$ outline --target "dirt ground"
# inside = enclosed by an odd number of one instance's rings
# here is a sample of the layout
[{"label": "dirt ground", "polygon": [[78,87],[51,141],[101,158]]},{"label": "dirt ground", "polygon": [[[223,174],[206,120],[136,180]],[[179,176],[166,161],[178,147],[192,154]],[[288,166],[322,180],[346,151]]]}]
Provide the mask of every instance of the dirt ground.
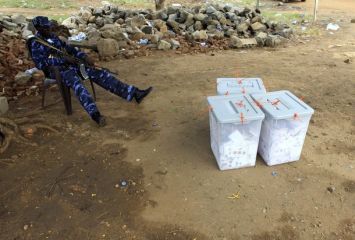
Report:
[{"label": "dirt ground", "polygon": [[[355,149],[354,145],[355,63],[355,24],[350,23],[351,13],[355,13],[355,4],[349,0],[342,0],[330,5],[333,1],[323,0],[325,8],[320,14],[325,23],[338,18],[341,29],[332,35],[322,26],[321,35],[274,49],[251,49],[192,55],[176,55],[172,53],[156,53],[152,56],[104,63],[108,67],[119,71],[122,78],[133,84],[143,87],[153,85],[155,89],[152,95],[141,105],[125,102],[100,89],[98,95],[98,106],[109,122],[105,128],[97,128],[74,99],[74,115],[66,116],[61,102],[53,104],[60,97],[57,91],[49,92],[47,100],[49,106],[43,110],[34,110],[40,107],[40,97],[25,98],[11,104],[10,118],[16,118],[34,113],[30,118],[45,119],[48,124],[59,130],[60,134],[38,131],[34,133],[32,140],[39,145],[34,147],[13,143],[0,160],[0,239],[74,239],[223,240],[300,240],[304,239],[355,240]],[[220,76],[257,76],[263,79],[268,91],[286,89],[292,91],[315,109],[300,161],[268,168],[259,156],[256,167],[219,172],[210,148],[208,112],[206,97],[215,94],[215,79]],[[233,200],[227,198],[238,191],[240,198]],[[128,187],[119,187],[120,180],[128,181]],[[306,8],[310,1],[298,5]],[[352,62],[348,64],[343,61],[352,57]]]}]

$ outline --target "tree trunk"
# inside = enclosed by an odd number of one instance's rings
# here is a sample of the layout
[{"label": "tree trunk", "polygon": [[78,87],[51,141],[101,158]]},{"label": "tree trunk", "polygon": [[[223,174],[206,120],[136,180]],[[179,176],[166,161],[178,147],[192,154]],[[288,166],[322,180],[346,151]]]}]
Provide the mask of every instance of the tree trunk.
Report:
[{"label": "tree trunk", "polygon": [[155,4],[156,8],[157,11],[163,9],[164,7],[165,0],[155,0]]}]

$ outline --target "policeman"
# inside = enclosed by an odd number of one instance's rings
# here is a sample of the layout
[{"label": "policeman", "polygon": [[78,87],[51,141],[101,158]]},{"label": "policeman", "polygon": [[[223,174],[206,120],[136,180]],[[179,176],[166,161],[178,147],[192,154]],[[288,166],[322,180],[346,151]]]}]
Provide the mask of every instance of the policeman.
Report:
[{"label": "policeman", "polygon": [[[31,41],[30,46],[30,53],[35,64],[38,69],[43,70],[51,66],[58,66],[62,79],[66,85],[73,89],[74,93],[77,97],[81,104],[95,122],[100,126],[104,126],[106,123],[105,119],[100,113],[92,97],[81,81],[80,70],[76,59],[81,59],[87,63],[85,69],[88,76],[94,82],[105,89],[129,101],[135,100],[139,104],[152,90],[152,86],[145,90],[141,90],[134,86],[122,82],[111,75],[108,71],[95,68],[95,62],[84,53],[60,40],[56,35],[51,32],[51,23],[47,17],[40,16],[33,18],[32,23],[37,31],[36,38],[42,41]],[[58,52],[54,49],[59,49],[69,54],[63,56],[58,56]]]}]

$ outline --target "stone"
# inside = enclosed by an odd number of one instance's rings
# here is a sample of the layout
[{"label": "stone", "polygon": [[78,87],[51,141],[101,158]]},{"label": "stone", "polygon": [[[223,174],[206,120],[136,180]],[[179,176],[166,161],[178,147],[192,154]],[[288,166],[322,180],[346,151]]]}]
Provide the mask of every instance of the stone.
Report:
[{"label": "stone", "polygon": [[171,44],[168,42],[164,40],[161,40],[158,44],[158,49],[161,50],[169,50],[171,48]]},{"label": "stone", "polygon": [[263,32],[259,32],[255,38],[259,46],[264,46],[267,38],[268,37],[267,33]]},{"label": "stone", "polygon": [[97,17],[95,21],[95,24],[100,28],[104,26],[105,25],[105,21],[103,17]]},{"label": "stone", "polygon": [[88,39],[97,41],[98,40],[101,38],[101,31],[100,33],[97,29],[93,29],[89,31],[88,31],[87,35]]},{"label": "stone", "polygon": [[95,23],[96,17],[95,16],[91,16],[88,20],[88,23]]},{"label": "stone", "polygon": [[255,16],[253,19],[252,17],[251,23],[262,22],[262,17],[259,15]]},{"label": "stone", "polygon": [[194,25],[193,25],[189,27],[188,26],[187,30],[189,33],[193,33],[195,30]]},{"label": "stone", "polygon": [[286,28],[281,31],[283,32],[278,33],[279,35],[286,38],[290,38],[293,33],[293,30],[290,28]]},{"label": "stone", "polygon": [[231,48],[241,48],[243,47],[243,43],[242,43],[241,39],[236,36],[233,36],[230,38],[229,45]]},{"label": "stone", "polygon": [[353,18],[352,20],[351,18],[351,23],[355,23],[355,18]]},{"label": "stone", "polygon": [[141,29],[142,32],[146,34],[153,34],[153,27],[151,26],[143,26]]},{"label": "stone", "polygon": [[97,46],[99,54],[102,57],[113,57],[117,55],[119,51],[119,47],[118,42],[114,39],[101,39],[97,42]]},{"label": "stone", "polygon": [[276,46],[281,44],[282,42],[282,40],[280,36],[274,35],[269,35],[266,40],[265,42],[265,46],[270,47],[276,47]]},{"label": "stone", "polygon": [[176,14],[181,7],[179,6],[169,6],[167,9],[167,15]]},{"label": "stone", "polygon": [[139,15],[132,18],[131,20],[132,21],[128,24],[126,20],[126,23],[129,25],[130,24],[130,26],[133,26],[131,27],[135,26],[140,28],[141,27],[147,23],[147,21],[144,16],[145,15],[140,14]]},{"label": "stone", "polygon": [[103,8],[95,8],[93,11],[93,15],[98,17],[98,16],[102,17],[103,15]]},{"label": "stone", "polygon": [[217,29],[216,25],[208,25],[207,27],[207,31],[211,32],[216,30]]},{"label": "stone", "polygon": [[227,4],[223,7],[223,9],[225,12],[229,12],[233,10],[231,9],[233,9],[231,5]]},{"label": "stone", "polygon": [[207,15],[208,14],[211,14],[217,12],[217,10],[212,6],[208,6],[206,10]]},{"label": "stone", "polygon": [[256,22],[251,25],[252,29],[256,32],[260,31],[264,31],[266,30],[266,26],[263,24],[259,22]]},{"label": "stone", "polygon": [[170,43],[171,45],[173,50],[175,50],[179,48],[180,48],[180,42],[176,40],[172,39],[171,38]]},{"label": "stone", "polygon": [[166,25],[165,21],[161,20],[162,19],[158,19],[153,21],[153,26],[159,30],[164,26],[166,26]]},{"label": "stone", "polygon": [[145,37],[145,33],[143,33],[138,27],[134,27],[132,28],[133,32],[131,36],[131,39],[135,41],[137,41]]},{"label": "stone", "polygon": [[180,23],[184,23],[186,21],[189,14],[187,11],[183,10],[179,10],[178,13],[178,17],[176,19],[177,22]]},{"label": "stone", "polygon": [[235,13],[229,12],[227,13],[226,14],[226,18],[231,20],[232,21],[236,21],[237,17],[237,15]]},{"label": "stone", "polygon": [[70,17],[66,19],[62,22],[62,26],[63,25],[70,29],[74,29],[77,28],[78,25],[77,24],[76,18],[74,17]]},{"label": "stone", "polygon": [[237,31],[240,32],[246,32],[248,30],[249,26],[249,24],[245,22],[240,24],[237,26]]},{"label": "stone", "polygon": [[218,39],[223,39],[225,34],[224,33],[224,32],[217,30],[209,33],[208,32],[208,36],[211,38]]},{"label": "stone", "polygon": [[168,20],[167,23],[167,25],[171,27],[175,32],[179,31],[179,23],[173,20]]},{"label": "stone", "polygon": [[252,47],[257,46],[257,42],[255,38],[244,38],[246,39],[241,39],[242,45],[242,47]]},{"label": "stone", "polygon": [[222,25],[226,25],[227,23],[227,19],[225,17],[221,17],[223,18],[219,19],[220,24]]},{"label": "stone", "polygon": [[194,40],[207,40],[208,38],[207,32],[205,30],[201,30],[199,31],[195,31],[192,35],[192,36]]},{"label": "stone", "polygon": [[32,76],[31,75],[24,72],[19,72],[15,77],[15,82],[19,85],[27,85],[30,80]]},{"label": "stone", "polygon": [[235,29],[229,28],[226,32],[225,30],[225,35],[228,37],[230,37],[234,35],[237,35],[237,31],[233,30]]},{"label": "stone", "polygon": [[14,15],[12,15],[11,18],[13,23],[18,24],[25,24],[27,23],[26,19],[27,18],[22,15],[16,14]]},{"label": "stone", "polygon": [[154,35],[150,36],[150,40],[152,44],[158,44],[161,38],[162,37],[158,34],[152,34]]},{"label": "stone", "polygon": [[194,19],[197,21],[202,21],[207,18],[207,15],[200,13],[194,15]]},{"label": "stone", "polygon": [[17,28],[18,27],[16,23],[13,23],[6,20],[3,20],[2,23],[3,26],[7,29],[11,31]]},{"label": "stone", "polygon": [[0,97],[0,115],[2,115],[6,113],[8,111],[9,107],[8,102],[6,97]]},{"label": "stone", "polygon": [[196,21],[194,25],[194,29],[197,30],[202,30],[203,29],[203,25],[201,21]]},{"label": "stone", "polygon": [[83,8],[81,9],[80,10],[78,15],[83,21],[88,22],[89,20],[92,16],[92,12],[88,9]]},{"label": "stone", "polygon": [[189,13],[187,17],[185,22],[183,23],[188,27],[189,27],[193,25],[194,25],[195,21],[194,20],[194,15]]},{"label": "stone", "polygon": [[118,41],[127,39],[126,38],[126,35],[125,37],[124,32],[121,28],[120,25],[114,24],[106,24],[100,29],[101,33],[101,35],[103,38],[114,39]]},{"label": "stone", "polygon": [[[17,32],[6,30],[8,29],[3,29],[2,34],[6,35],[7,36],[13,37],[17,37],[20,35],[16,33]],[[32,36],[32,33],[31,34]]]},{"label": "stone", "polygon": [[22,31],[22,37],[23,39],[27,39],[29,36],[33,35],[33,32],[26,28],[25,27]]}]

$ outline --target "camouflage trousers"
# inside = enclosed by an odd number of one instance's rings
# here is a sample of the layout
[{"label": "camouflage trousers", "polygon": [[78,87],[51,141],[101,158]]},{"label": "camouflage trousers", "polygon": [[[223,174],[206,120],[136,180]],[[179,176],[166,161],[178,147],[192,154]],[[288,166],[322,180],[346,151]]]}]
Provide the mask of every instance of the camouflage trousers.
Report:
[{"label": "camouflage trousers", "polygon": [[[136,87],[124,83],[112,76],[108,71],[104,70],[100,70],[93,68],[86,68],[87,72],[90,79],[98,85],[116,95],[130,102],[133,98]],[[66,85],[73,89],[74,93],[80,102],[83,107],[88,113],[92,117],[96,113],[100,113],[93,98],[89,92],[85,87],[79,74],[78,73],[78,69],[74,68],[70,68],[67,70],[61,71],[61,76],[63,80]]]}]

